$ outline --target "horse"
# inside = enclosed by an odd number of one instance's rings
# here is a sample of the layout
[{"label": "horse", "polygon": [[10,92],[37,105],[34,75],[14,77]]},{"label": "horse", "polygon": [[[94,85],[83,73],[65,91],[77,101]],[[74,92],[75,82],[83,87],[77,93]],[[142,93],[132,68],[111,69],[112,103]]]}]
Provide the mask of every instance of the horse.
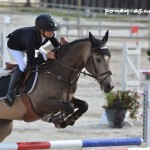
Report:
[{"label": "horse", "polygon": [[[6,137],[10,135],[12,130],[13,124],[13,120],[23,120],[27,122],[32,122],[40,119],[47,115],[51,116],[49,122],[54,124],[56,128],[64,128],[68,126],[68,125],[73,126],[76,120],[80,118],[88,109],[88,102],[79,99],[74,96],[77,89],[77,82],[79,78],[81,73],[86,74],[94,78],[100,84],[101,90],[107,93],[111,91],[114,87],[114,85],[111,77],[112,73],[109,66],[111,55],[106,45],[108,38],[109,31],[107,31],[102,39],[98,39],[93,36],[91,32],[89,32],[89,38],[78,39],[67,44],[61,46],[56,52],[56,60],[48,60],[44,63],[31,70],[38,73],[38,78],[36,82],[35,86],[32,92],[26,94],[30,100],[34,110],[38,116],[37,118],[32,117],[28,116],[29,118],[25,120],[25,115],[28,110],[22,100],[21,96],[17,96],[14,103],[12,107],[8,107],[0,100],[0,141],[2,142]],[[82,72],[84,67],[88,72]]]}]

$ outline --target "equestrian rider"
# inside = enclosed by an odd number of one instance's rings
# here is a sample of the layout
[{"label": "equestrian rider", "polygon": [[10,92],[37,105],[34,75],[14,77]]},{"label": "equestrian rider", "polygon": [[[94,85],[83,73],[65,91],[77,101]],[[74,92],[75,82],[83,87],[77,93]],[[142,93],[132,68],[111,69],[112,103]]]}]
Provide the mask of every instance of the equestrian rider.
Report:
[{"label": "equestrian rider", "polygon": [[[38,16],[37,17],[35,21],[35,26],[21,28],[16,30],[8,35],[7,38],[9,38],[9,39],[7,43],[8,50],[12,56],[13,56],[17,63],[18,64],[14,72],[11,77],[10,84],[7,93],[6,97],[3,102],[5,103],[10,107],[12,107],[16,94],[16,89],[15,89],[24,73],[25,70],[27,66],[28,65],[32,67],[33,66],[39,65],[44,62],[48,59],[55,59],[55,53],[51,51],[47,53],[41,46],[50,41],[55,49],[59,49],[60,45],[59,41],[56,39],[54,30],[55,31],[57,31],[60,27],[59,23],[54,19],[52,15],[48,14],[42,14]],[[42,55],[35,57],[35,50],[38,49]],[[27,55],[27,61],[25,58],[25,52]]]}]

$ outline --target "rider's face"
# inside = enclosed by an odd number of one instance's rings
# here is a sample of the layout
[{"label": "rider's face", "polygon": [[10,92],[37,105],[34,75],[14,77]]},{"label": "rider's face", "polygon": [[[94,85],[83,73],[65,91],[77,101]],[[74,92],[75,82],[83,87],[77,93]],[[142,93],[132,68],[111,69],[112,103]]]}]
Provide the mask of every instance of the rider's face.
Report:
[{"label": "rider's face", "polygon": [[54,34],[54,32],[46,31],[45,32],[45,36],[49,38],[51,38]]},{"label": "rider's face", "polygon": [[50,38],[54,35],[54,32],[52,31],[45,31],[44,34],[45,37]]}]

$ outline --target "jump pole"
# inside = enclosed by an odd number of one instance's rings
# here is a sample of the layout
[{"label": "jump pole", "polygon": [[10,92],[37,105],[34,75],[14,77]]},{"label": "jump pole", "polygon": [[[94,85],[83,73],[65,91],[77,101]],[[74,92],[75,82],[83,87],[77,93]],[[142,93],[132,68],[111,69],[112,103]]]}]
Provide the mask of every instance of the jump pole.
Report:
[{"label": "jump pole", "polygon": [[115,138],[113,139],[94,139],[76,140],[66,140],[54,141],[36,142],[26,142],[8,143],[1,143],[0,146],[0,150],[21,150],[38,149],[60,149],[67,148],[65,149],[74,148],[81,148],[98,147],[116,146],[121,146],[138,145],[142,145],[140,144],[144,141],[143,140],[142,138]]}]

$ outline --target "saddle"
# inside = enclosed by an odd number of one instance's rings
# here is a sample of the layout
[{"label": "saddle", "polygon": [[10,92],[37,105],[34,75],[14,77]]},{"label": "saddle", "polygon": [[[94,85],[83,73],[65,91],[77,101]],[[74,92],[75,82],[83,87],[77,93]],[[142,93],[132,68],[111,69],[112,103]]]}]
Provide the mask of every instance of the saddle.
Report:
[{"label": "saddle", "polygon": [[[24,117],[24,121],[28,122],[37,120],[42,117],[41,116],[37,114],[35,110],[34,109],[29,96],[28,97],[28,93],[31,93],[33,90],[35,86],[37,80],[38,74],[38,72],[33,72],[32,69],[27,69],[24,76],[19,85],[19,87],[17,91],[17,95],[15,96],[20,96],[23,102],[27,109],[27,111]],[[11,77],[11,73],[12,74],[14,70],[17,65],[18,64],[12,64],[8,62],[6,62],[6,68],[1,68],[0,71],[0,100],[3,100],[5,97],[6,96],[10,81]]]},{"label": "saddle", "polygon": [[17,66],[17,64],[13,64],[9,62],[6,62],[5,64],[6,66],[6,70],[11,70]]},{"label": "saddle", "polygon": [[[33,89],[35,85],[35,80],[37,80],[37,72],[33,72],[31,69],[27,69],[25,72],[25,74],[20,83],[18,86],[19,88],[17,92],[17,96],[19,96],[29,93],[31,93],[31,89]],[[0,89],[0,99],[4,98],[7,92],[7,91],[11,77],[11,75],[14,71],[14,70],[17,65],[18,64],[12,64],[7,62],[6,64],[6,68],[1,68],[0,71],[0,86],[1,84]],[[4,88],[5,90],[5,91],[3,90]]]}]

